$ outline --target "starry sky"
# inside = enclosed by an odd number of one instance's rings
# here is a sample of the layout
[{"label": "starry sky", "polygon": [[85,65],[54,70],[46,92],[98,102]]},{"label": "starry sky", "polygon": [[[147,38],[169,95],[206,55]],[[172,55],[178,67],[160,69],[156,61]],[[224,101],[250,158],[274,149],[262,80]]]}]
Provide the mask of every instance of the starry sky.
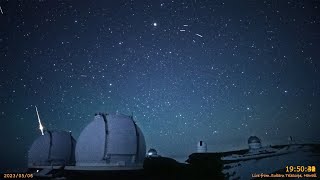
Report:
[{"label": "starry sky", "polygon": [[0,5],[0,120],[1,124],[0,141],[1,150],[0,157],[2,167],[21,167],[25,166],[28,149],[35,138],[41,135],[34,106],[38,107],[42,122],[46,129],[72,131],[73,136],[77,139],[82,129],[92,120],[95,112],[117,112],[129,115],[133,113],[135,120],[144,133],[148,148],[156,148],[160,154],[168,156],[186,156],[195,150],[197,141],[202,140],[207,141],[209,151],[225,151],[247,147],[246,140],[251,134],[261,138],[264,145],[287,142],[287,137],[291,135],[299,142],[308,143],[319,140],[320,98],[319,46],[320,42],[320,0],[303,1],[267,0],[228,1],[212,0],[163,0],[73,1],[31,1],[1,0]]}]

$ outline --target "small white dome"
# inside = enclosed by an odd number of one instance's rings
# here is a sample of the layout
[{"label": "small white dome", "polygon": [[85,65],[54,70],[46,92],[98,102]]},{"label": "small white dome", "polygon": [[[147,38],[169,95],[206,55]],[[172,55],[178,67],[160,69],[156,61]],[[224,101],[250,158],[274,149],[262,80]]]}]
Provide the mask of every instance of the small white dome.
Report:
[{"label": "small white dome", "polygon": [[31,168],[35,166],[41,166],[62,165],[72,165],[75,161],[75,157],[74,153],[76,141],[75,141],[70,132],[60,131],[46,131],[45,134],[37,138],[33,143],[28,153],[28,167]]},{"label": "small white dome", "polygon": [[207,144],[203,141],[199,141],[197,145],[197,153],[203,153],[207,152]]},{"label": "small white dome", "polygon": [[146,153],[145,140],[143,134],[137,125],[136,125],[131,116],[128,116],[120,114],[104,114],[100,113],[94,117],[94,120],[86,126],[79,136],[76,148],[76,166],[142,166]]},{"label": "small white dome", "polygon": [[260,139],[256,136],[250,136],[248,140],[248,144],[253,143],[261,143]]},{"label": "small white dome", "polygon": [[147,155],[149,157],[154,157],[158,156],[158,154],[156,150],[152,148],[148,150]]},{"label": "small white dome", "polygon": [[258,149],[262,147],[261,144],[261,140],[256,136],[250,136],[248,140],[249,149],[252,150]]}]

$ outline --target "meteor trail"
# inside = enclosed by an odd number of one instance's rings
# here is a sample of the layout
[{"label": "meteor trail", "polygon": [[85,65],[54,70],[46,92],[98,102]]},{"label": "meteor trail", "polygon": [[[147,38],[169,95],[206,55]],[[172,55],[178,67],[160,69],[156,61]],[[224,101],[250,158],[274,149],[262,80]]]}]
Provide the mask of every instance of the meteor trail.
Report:
[{"label": "meteor trail", "polygon": [[3,12],[1,6],[0,7],[1,14],[3,14]]},{"label": "meteor trail", "polygon": [[44,135],[43,131],[44,129],[44,128],[41,123],[41,122],[38,111],[37,107],[35,106],[36,111],[39,125],[39,129],[40,129],[42,135]]},{"label": "meteor trail", "polygon": [[203,36],[199,34],[194,34],[202,38]]}]

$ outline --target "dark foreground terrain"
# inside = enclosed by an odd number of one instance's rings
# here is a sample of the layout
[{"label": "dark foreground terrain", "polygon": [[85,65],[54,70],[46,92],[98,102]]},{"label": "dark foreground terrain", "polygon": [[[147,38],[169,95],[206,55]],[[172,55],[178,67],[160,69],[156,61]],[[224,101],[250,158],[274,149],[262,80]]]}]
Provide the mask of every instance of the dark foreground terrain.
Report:
[{"label": "dark foreground terrain", "polygon": [[[254,174],[297,174],[297,172],[286,172],[286,166],[305,166],[306,170],[305,174],[315,175],[317,177],[311,179],[319,179],[319,174],[318,169],[320,166],[320,144],[290,144],[292,145],[270,146],[262,148],[254,152],[247,150],[243,150],[218,153],[194,153],[189,156],[185,163],[180,163],[173,159],[165,157],[147,157],[144,161],[143,168],[136,170],[95,170],[91,169],[73,170],[67,167],[49,167],[28,169],[25,173],[32,173],[34,179],[118,179],[138,179],[143,180],[194,179],[200,180],[213,179],[263,179],[265,178],[251,176]],[[284,179],[282,178],[266,178],[269,179]],[[68,166],[72,168],[77,166]],[[297,178],[288,178],[291,179],[299,179]]]}]

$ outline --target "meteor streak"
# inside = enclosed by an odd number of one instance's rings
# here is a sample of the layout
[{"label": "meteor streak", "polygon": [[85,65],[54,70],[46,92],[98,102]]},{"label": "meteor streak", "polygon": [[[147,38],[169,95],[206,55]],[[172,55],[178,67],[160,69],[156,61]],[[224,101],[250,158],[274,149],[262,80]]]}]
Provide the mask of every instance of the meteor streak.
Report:
[{"label": "meteor streak", "polygon": [[44,131],[43,133],[44,128],[41,123],[41,122],[38,111],[37,106],[35,106],[36,111],[39,125],[39,129],[40,129],[42,135],[44,135]]},{"label": "meteor streak", "polygon": [[203,36],[199,34],[194,34],[202,38]]}]

